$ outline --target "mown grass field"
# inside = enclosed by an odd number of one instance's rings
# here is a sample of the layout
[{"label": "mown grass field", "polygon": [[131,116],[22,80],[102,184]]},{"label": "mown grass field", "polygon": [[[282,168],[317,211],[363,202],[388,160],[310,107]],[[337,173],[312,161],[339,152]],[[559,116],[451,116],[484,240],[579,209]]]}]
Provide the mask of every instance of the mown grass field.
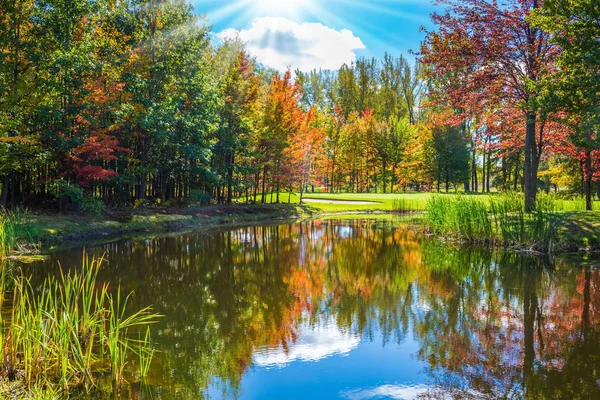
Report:
[{"label": "mown grass field", "polygon": [[[456,194],[450,193],[449,194],[432,192],[427,193],[419,192],[414,192],[398,194],[364,193],[309,193],[304,194],[304,203],[312,208],[326,212],[365,211],[397,211],[399,206],[404,206],[407,210],[424,211],[428,200],[433,196],[456,196]],[[558,199],[554,200],[558,212],[573,211],[585,211],[585,201],[581,198],[571,200],[566,200]],[[500,194],[495,193],[490,194],[470,194],[469,197],[473,197],[487,202],[489,199]],[[299,204],[299,194],[292,194],[289,201],[293,204]],[[288,193],[280,195],[280,202],[284,203],[288,202]],[[311,199],[324,200],[330,200],[331,204],[310,202]],[[600,201],[594,201],[594,210],[600,210]],[[374,204],[359,204],[358,202],[371,202]],[[270,195],[268,195],[266,200],[270,201]],[[351,202],[357,202],[356,204],[346,204]]]}]

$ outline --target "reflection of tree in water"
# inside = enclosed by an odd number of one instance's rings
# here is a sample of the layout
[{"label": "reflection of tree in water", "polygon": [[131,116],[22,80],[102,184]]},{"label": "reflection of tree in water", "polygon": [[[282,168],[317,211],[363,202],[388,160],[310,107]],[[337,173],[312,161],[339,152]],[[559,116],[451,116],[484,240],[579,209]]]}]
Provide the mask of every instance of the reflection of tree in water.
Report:
[{"label": "reflection of tree in water", "polygon": [[[536,264],[536,259],[471,250],[460,251],[421,240],[413,233],[384,222],[353,221],[340,223],[318,222],[248,228],[109,245],[106,278],[113,282],[118,276],[127,288],[136,290],[135,303],[153,304],[156,310],[166,316],[153,333],[162,350],[153,367],[151,381],[166,398],[176,390],[178,398],[198,398],[211,383],[220,383],[222,390],[236,396],[242,375],[252,367],[254,353],[261,347],[287,349],[297,340],[300,324],[316,327],[333,320],[341,331],[368,339],[382,336],[384,343],[401,343],[411,330],[420,347],[418,357],[427,362],[436,388],[425,395],[435,398],[445,396],[461,398],[470,396],[523,397],[523,391],[531,397],[556,397],[598,394],[600,299],[600,272],[557,266],[553,271]],[[72,253],[59,255],[64,265],[76,264],[80,256]]]},{"label": "reflection of tree in water", "polygon": [[[445,268],[445,273],[450,274],[446,292],[422,291],[428,310],[419,315],[415,322],[421,346],[419,356],[430,363],[430,372],[437,386],[423,397],[476,398],[600,398],[600,390],[597,381],[600,377],[600,343],[597,338],[600,327],[600,308],[595,307],[594,316],[590,314],[593,289],[600,289],[600,275],[597,271],[562,268],[551,270],[541,265],[537,259],[508,255],[494,257],[481,264],[485,257],[478,256],[475,263],[468,253],[454,253],[460,260],[452,261],[453,268]],[[588,332],[588,338],[583,337],[581,328]],[[597,291],[594,300],[597,304],[600,299]],[[592,274],[596,282],[592,284]]]}]

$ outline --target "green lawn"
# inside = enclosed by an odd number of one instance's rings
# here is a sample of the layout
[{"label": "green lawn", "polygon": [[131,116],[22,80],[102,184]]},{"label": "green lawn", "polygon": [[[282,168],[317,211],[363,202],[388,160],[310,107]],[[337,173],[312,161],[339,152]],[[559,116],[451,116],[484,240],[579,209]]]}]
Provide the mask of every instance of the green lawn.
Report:
[{"label": "green lawn", "polygon": [[[304,205],[319,212],[344,212],[363,211],[367,212],[388,211],[395,211],[402,209],[409,211],[424,211],[427,201],[433,196],[439,194],[435,193],[414,192],[398,194],[364,193],[313,193],[309,192],[304,194]],[[292,204],[299,204],[299,194],[295,193],[290,196],[290,200]],[[280,202],[284,203],[288,203],[288,194],[283,192],[280,196]],[[332,201],[332,204],[311,202],[310,199],[325,200]],[[475,196],[486,200],[490,195],[479,194]],[[359,202],[369,202],[373,204],[360,204]],[[267,201],[270,201],[271,195],[267,195]],[[240,202],[246,200],[243,198],[239,198]],[[353,204],[350,202],[357,202],[357,204]],[[449,197],[455,194],[448,194]],[[274,200],[276,196],[272,195]]]},{"label": "green lawn", "polygon": [[[398,194],[364,193],[313,193],[309,192],[304,194],[305,205],[316,212],[340,212],[363,211],[367,212],[384,211],[396,211],[399,209],[403,209],[407,211],[424,211],[427,201],[433,196],[439,195],[444,196],[454,196],[457,194],[449,193],[450,194],[431,192],[427,193],[421,192],[414,192]],[[555,200],[557,211],[585,211],[585,202],[582,198],[573,200]],[[288,197],[291,204],[299,204],[299,194],[295,193],[290,196],[286,193],[280,193],[280,203],[288,203]],[[493,193],[491,194],[473,194],[469,195],[487,201],[497,195]],[[337,201],[344,202],[371,202],[375,204],[349,204],[341,203],[339,204],[333,203]],[[333,201],[331,204],[310,202],[310,199],[327,200]],[[600,209],[600,201],[594,201],[594,209]],[[271,195],[274,202],[275,200],[275,195],[271,194],[267,196],[267,202],[271,202]],[[245,198],[239,198],[239,202],[245,201]]]}]

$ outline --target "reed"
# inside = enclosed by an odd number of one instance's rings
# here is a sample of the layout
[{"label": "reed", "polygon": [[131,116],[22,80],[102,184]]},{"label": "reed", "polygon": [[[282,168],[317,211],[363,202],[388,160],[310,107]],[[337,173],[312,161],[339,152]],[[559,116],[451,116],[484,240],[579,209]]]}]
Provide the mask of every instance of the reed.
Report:
[{"label": "reed", "polygon": [[404,214],[422,212],[426,210],[426,202],[422,200],[416,200],[403,198],[399,198],[394,200],[392,206],[393,211],[397,213]]},{"label": "reed", "polygon": [[494,234],[486,203],[479,199],[464,195],[456,196],[434,196],[427,202],[427,215],[425,221],[427,228],[433,233],[437,235],[444,235],[462,239],[471,242],[486,242],[496,240]]},{"label": "reed", "polygon": [[151,333],[149,328],[147,328],[144,338],[140,338],[140,342],[143,346],[140,346],[139,357],[139,372],[140,378],[145,379],[148,375],[150,368],[151,363],[156,351],[151,345]]},{"label": "reed", "polygon": [[28,242],[32,242],[31,235],[27,230],[26,226],[27,213],[19,211],[11,212],[13,211],[2,210],[0,213],[0,259],[3,259],[11,255],[12,252],[20,250],[23,246],[22,241]]},{"label": "reed", "polygon": [[[98,290],[98,273],[104,258],[91,258],[84,256],[81,272],[61,272],[59,279],[47,278],[39,291],[34,290],[29,279],[22,274],[14,278],[13,305],[6,336],[2,338],[0,353],[3,361],[2,373],[12,379],[21,379],[27,388],[49,387],[67,394],[73,390],[89,390],[96,387],[96,381],[109,375],[116,388],[122,386],[125,364],[134,354],[151,353],[149,341],[131,342],[127,335],[132,327],[148,327],[160,317],[147,307],[133,313],[127,312],[127,304],[131,294],[122,299],[120,286],[114,295],[108,292],[108,284],[104,283]],[[150,359],[145,367],[149,370]]]},{"label": "reed", "polygon": [[556,231],[555,215],[556,211],[556,203],[550,195],[539,194],[536,211],[529,213],[525,213],[524,198],[522,194],[514,193],[504,193],[493,197],[487,201],[466,195],[450,196],[433,196],[427,203],[427,214],[425,220],[426,229],[435,235],[448,237],[471,243],[482,243],[492,245],[501,245],[548,252],[552,251],[555,245]]}]

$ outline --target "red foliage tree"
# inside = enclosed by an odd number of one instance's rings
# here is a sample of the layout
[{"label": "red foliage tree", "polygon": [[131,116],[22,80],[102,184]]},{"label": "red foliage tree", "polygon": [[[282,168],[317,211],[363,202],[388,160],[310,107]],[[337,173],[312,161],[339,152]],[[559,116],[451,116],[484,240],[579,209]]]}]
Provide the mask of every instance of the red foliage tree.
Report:
[{"label": "red foliage tree", "polygon": [[487,111],[508,109],[512,120],[505,123],[522,125],[524,134],[520,141],[525,154],[524,177],[527,210],[532,210],[535,206],[539,163],[550,134],[548,127],[548,114],[540,104],[540,84],[544,78],[555,71],[558,48],[550,43],[548,35],[530,24],[528,17],[532,11],[542,7],[544,0],[508,0],[501,4],[494,0],[438,0],[448,8],[444,14],[433,14],[432,18],[438,29],[427,33],[419,58],[427,67],[428,76],[444,82],[437,92],[438,99],[467,116],[482,115]]},{"label": "red foliage tree", "polygon": [[117,174],[116,170],[108,168],[110,163],[117,160],[117,152],[125,152],[128,150],[120,147],[119,142],[115,137],[108,135],[98,135],[86,138],[85,142],[74,149],[67,159],[71,166],[65,175],[72,176],[82,188],[88,188],[92,182],[106,181]]}]

